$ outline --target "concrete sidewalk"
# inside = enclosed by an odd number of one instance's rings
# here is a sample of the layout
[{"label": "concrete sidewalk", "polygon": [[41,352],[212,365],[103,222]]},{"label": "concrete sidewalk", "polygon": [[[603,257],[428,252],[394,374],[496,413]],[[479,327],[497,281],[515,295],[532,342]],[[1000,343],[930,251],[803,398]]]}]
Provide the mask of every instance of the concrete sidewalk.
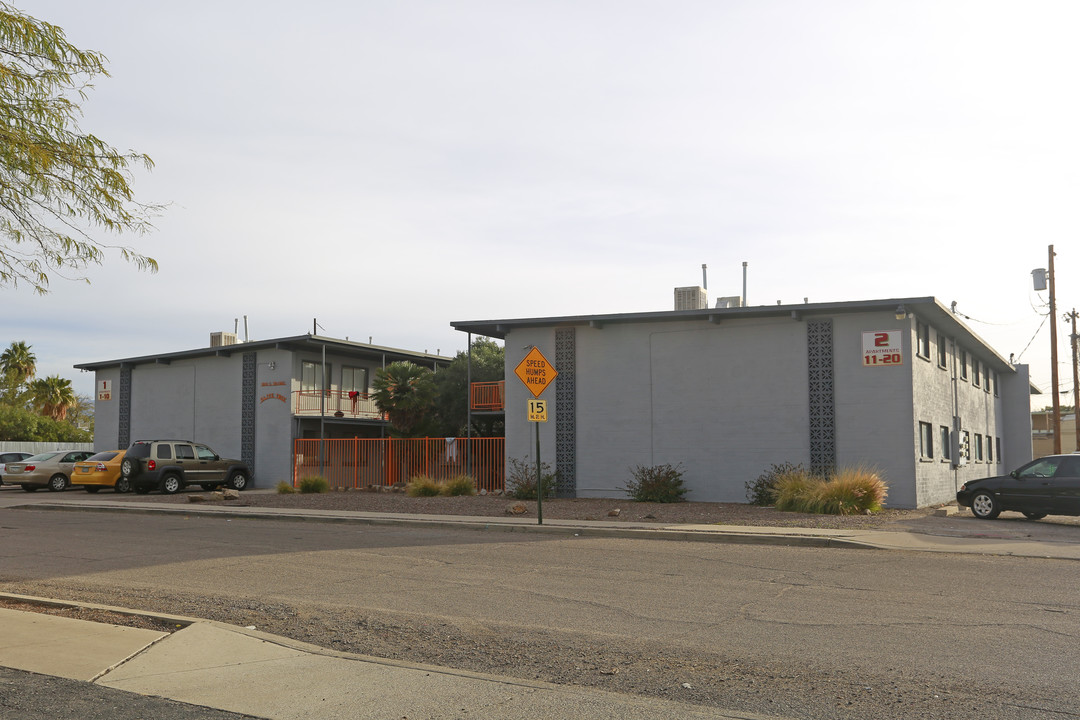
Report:
[{"label": "concrete sidewalk", "polygon": [[44,510],[133,512],[152,514],[221,516],[225,517],[386,525],[421,525],[427,527],[562,535],[812,547],[834,547],[1080,560],[1080,527],[1066,539],[1017,538],[995,533],[994,522],[980,521],[981,532],[964,534],[933,534],[896,530],[867,530],[686,524],[664,525],[649,523],[549,519],[539,526],[535,518],[517,517],[486,517],[248,507],[200,504],[174,504],[128,501],[58,499],[11,507]]},{"label": "concrete sidewalk", "polygon": [[[120,690],[274,720],[385,718],[431,719],[462,718],[496,718],[516,720],[639,718],[763,720],[764,716],[720,711],[700,706],[341,653],[248,629],[184,617],[141,613],[98,605],[44,601],[53,604],[96,608],[160,618],[183,628],[171,634],[0,608],[0,666],[85,681]],[[42,601],[24,596],[0,595],[5,598]]]}]

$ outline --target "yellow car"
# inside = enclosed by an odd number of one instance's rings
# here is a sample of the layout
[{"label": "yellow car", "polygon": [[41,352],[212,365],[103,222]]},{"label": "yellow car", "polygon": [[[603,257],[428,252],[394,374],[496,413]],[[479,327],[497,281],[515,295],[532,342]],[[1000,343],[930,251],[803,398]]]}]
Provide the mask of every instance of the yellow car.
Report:
[{"label": "yellow car", "polygon": [[121,475],[120,466],[126,451],[122,450],[116,450],[97,453],[83,461],[75,463],[71,472],[70,480],[72,485],[81,485],[88,493],[95,493],[104,487],[112,487],[115,492],[122,493],[130,492],[131,488],[129,481]]}]

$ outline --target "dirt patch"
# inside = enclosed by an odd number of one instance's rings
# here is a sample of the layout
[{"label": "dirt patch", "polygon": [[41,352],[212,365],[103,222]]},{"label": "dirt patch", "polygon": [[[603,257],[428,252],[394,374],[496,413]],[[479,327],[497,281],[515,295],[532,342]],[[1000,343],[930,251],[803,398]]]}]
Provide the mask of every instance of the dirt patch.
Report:
[{"label": "dirt patch", "polygon": [[179,630],[182,626],[155,618],[136,614],[120,613],[102,609],[73,606],[59,606],[0,597],[0,608],[26,612],[32,612],[81,620],[121,626],[145,629],[169,633]]}]

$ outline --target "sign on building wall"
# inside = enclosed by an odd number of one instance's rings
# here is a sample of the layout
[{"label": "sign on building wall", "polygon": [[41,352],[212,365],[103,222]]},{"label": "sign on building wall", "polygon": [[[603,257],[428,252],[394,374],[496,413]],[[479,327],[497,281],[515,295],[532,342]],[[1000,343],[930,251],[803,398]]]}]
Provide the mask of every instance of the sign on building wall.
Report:
[{"label": "sign on building wall", "polygon": [[111,394],[112,380],[103,380],[97,383],[97,400],[102,401],[107,401],[111,400]]},{"label": "sign on building wall", "polygon": [[899,329],[891,331],[866,331],[862,332],[863,357],[863,365],[871,367],[903,365],[902,340],[903,333]]}]

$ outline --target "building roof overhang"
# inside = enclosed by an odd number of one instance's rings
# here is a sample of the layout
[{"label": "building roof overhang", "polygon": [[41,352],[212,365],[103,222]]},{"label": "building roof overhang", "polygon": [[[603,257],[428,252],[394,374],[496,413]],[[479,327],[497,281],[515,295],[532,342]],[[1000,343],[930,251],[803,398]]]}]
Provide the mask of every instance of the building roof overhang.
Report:
[{"label": "building roof overhang", "polygon": [[93,371],[113,367],[132,366],[143,364],[168,364],[177,360],[216,356],[223,357],[254,351],[275,349],[299,352],[321,352],[323,347],[336,355],[360,358],[385,358],[388,362],[406,360],[425,365],[445,364],[451,362],[452,358],[425,352],[418,352],[308,334],[289,337],[239,343],[228,345],[95,362],[75,364],[74,369]]},{"label": "building roof overhang", "polygon": [[960,320],[958,316],[934,297],[913,297],[858,301],[755,306],[678,311],[664,311],[497,320],[452,322],[451,326],[457,330],[502,339],[515,329],[554,327],[583,327],[602,328],[607,325],[643,323],[700,321],[714,323],[744,319],[784,317],[797,321],[843,314],[881,312],[897,313],[901,309],[918,317],[936,329],[958,339],[999,372],[1014,372],[1016,368]]}]

